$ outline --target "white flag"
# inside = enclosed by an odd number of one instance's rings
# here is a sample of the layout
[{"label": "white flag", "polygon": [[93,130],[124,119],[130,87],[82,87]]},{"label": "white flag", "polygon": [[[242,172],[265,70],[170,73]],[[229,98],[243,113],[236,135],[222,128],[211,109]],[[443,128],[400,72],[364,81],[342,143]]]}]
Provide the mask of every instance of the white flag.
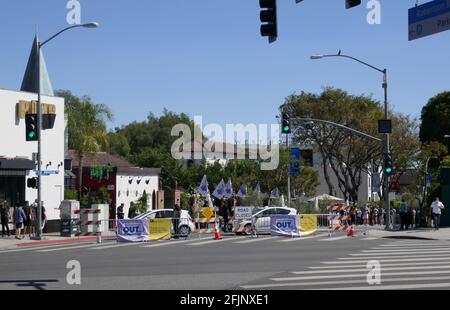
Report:
[{"label": "white flag", "polygon": [[203,178],[201,183],[198,189],[198,194],[199,194],[204,197],[206,197],[209,192],[207,179],[206,174]]},{"label": "white flag", "polygon": [[212,195],[217,198],[220,199],[222,199],[224,197],[225,191],[225,183],[223,179],[222,179],[219,184],[214,191]]},{"label": "white flag", "polygon": [[247,190],[245,185],[243,184],[242,184],[237,194],[236,195],[236,196],[241,198],[245,198],[247,194]]},{"label": "white flag", "polygon": [[256,186],[254,191],[258,194],[262,193],[261,192],[260,183],[258,182]]},{"label": "white flag", "polygon": [[279,198],[280,196],[280,192],[278,188],[274,189],[271,193],[270,196],[271,200],[273,198]]},{"label": "white flag", "polygon": [[228,199],[230,199],[233,195],[233,191],[231,179],[229,179],[227,183],[225,188],[225,192],[224,197]]}]

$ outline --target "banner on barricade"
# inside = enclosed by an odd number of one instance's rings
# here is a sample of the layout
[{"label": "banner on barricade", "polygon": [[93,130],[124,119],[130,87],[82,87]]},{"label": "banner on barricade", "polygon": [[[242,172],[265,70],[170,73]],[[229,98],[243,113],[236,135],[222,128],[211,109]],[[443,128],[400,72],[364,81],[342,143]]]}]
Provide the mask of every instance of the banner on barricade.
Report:
[{"label": "banner on barricade", "polygon": [[299,227],[300,219],[298,215],[270,215],[271,229],[271,235],[274,236],[299,237],[300,235]]},{"label": "banner on barricade", "polygon": [[149,223],[149,239],[150,241],[170,239],[171,237],[171,230],[172,220],[170,219],[151,219]]},{"label": "banner on barricade", "polygon": [[300,215],[300,231],[303,236],[315,233],[318,229],[318,226],[317,215]]},{"label": "banner on barricade", "polygon": [[235,206],[234,215],[236,220],[245,219],[251,219],[253,214],[253,207],[251,207],[237,206],[236,208]]},{"label": "banner on barricade", "polygon": [[117,228],[116,232],[117,236],[117,242],[139,242],[148,241],[149,232],[148,229],[149,224],[147,219],[143,219],[139,220],[117,220]]}]

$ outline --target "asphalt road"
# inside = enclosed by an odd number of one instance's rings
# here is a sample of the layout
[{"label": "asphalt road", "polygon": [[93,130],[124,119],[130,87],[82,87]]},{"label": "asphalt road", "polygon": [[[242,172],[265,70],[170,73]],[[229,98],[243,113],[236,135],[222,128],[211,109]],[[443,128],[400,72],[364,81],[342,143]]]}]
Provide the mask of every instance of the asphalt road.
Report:
[{"label": "asphalt road", "polygon": [[[118,244],[111,242],[101,244],[89,243],[60,246],[49,246],[0,252],[0,290],[9,289],[119,289],[190,290],[206,289],[210,290],[305,289],[381,289],[450,288],[450,264],[444,263],[450,259],[450,241],[400,240],[382,239],[360,236],[353,238],[339,237],[330,239],[326,234],[300,239],[287,239],[279,237],[263,236],[258,238],[227,236],[222,240],[200,239],[194,236],[187,240],[132,244]],[[367,263],[371,260],[378,260],[381,265],[381,285],[368,285],[367,280]],[[67,263],[74,260],[81,263],[81,285],[69,285],[66,279],[68,272]]]}]

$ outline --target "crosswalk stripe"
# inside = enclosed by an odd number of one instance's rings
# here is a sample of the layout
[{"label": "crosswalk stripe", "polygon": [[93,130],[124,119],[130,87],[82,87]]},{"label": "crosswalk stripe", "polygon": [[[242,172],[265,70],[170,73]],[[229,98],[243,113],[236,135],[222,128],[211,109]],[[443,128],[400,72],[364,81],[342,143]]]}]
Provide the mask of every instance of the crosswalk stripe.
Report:
[{"label": "crosswalk stripe", "polygon": [[414,246],[427,247],[446,246],[450,245],[450,243],[449,242],[445,242],[435,243],[430,242],[428,243],[420,243],[402,244],[390,244],[380,245],[380,247],[384,247],[388,248],[393,247],[409,247]]},{"label": "crosswalk stripe", "polygon": [[442,257],[437,257],[433,256],[424,258],[410,258],[404,259],[403,257],[401,258],[389,257],[389,259],[372,258],[368,259],[368,258],[361,260],[361,258],[353,260],[354,259],[350,259],[344,260],[347,258],[339,258],[337,259],[342,261],[335,261],[321,262],[322,264],[331,265],[342,265],[356,263],[366,263],[366,265],[368,261],[372,259],[376,259],[380,262],[412,262],[417,261],[415,262],[422,261],[445,261],[450,260],[450,256],[447,255]]},{"label": "crosswalk stripe", "polygon": [[[367,278],[367,269],[366,272],[357,274],[336,275],[316,276],[311,276],[293,277],[271,278],[270,280],[278,282],[289,281],[313,280],[327,279],[350,278],[357,278],[362,277]],[[409,276],[418,275],[444,274],[450,274],[450,269],[449,271],[443,270],[438,271],[427,271],[403,272],[383,273],[382,276],[383,278],[389,276],[401,276],[405,275]],[[348,289],[350,288],[345,288]]]},{"label": "crosswalk stripe", "polygon": [[143,244],[147,242],[130,242],[128,243],[116,243],[112,245],[102,246],[96,247],[89,250],[103,250],[108,249],[125,247],[132,246],[138,246]]},{"label": "crosswalk stripe", "polygon": [[[340,258],[337,259],[340,260],[355,260],[362,259],[371,260],[373,259],[378,260],[392,258],[403,259],[401,258],[416,257],[416,258],[423,257],[421,258],[428,257],[449,257],[450,259],[450,254],[446,254],[434,253],[433,254],[425,253],[422,255],[411,255],[408,253],[405,257],[405,255],[394,256],[390,255],[380,255],[364,256]],[[410,255],[410,256],[406,256],[408,255]]]},{"label": "crosswalk stripe", "polygon": [[[219,240],[212,240],[200,242],[192,243],[187,244],[190,246],[198,246],[215,243],[220,243],[230,241],[234,241],[239,239],[248,238],[246,237],[239,237],[237,238],[230,238]],[[233,242],[236,243],[238,242]]]},{"label": "crosswalk stripe", "polygon": [[[308,267],[308,269],[315,270],[330,270],[334,269],[338,267],[343,267],[347,268],[348,271],[350,267],[351,268],[362,268],[366,268],[367,264],[368,261],[364,261],[362,262],[357,264],[351,265],[347,264],[346,266],[345,264],[330,266],[320,266]],[[385,267],[404,266],[419,266],[435,265],[437,264],[436,260],[431,261],[433,262],[419,262],[413,263],[415,262],[394,263],[382,263],[380,267],[384,270]],[[444,259],[442,260],[446,260],[448,259]]]},{"label": "crosswalk stripe", "polygon": [[256,242],[272,240],[280,239],[280,237],[257,237],[259,238],[254,238],[247,240],[235,242],[233,243],[237,244],[244,244]]},{"label": "crosswalk stripe", "polygon": [[346,236],[341,236],[339,237],[334,237],[318,240],[321,241],[328,241],[328,242],[341,240],[343,239],[347,239],[350,237]]},{"label": "crosswalk stripe", "polygon": [[[375,248],[371,248],[374,249],[386,250],[399,249],[397,250],[406,249],[410,249],[419,247],[419,246],[404,246],[389,247],[381,245],[380,245]],[[442,248],[444,246],[440,245],[429,245],[427,246],[420,246],[420,248],[421,249],[425,250],[430,249]],[[444,245],[448,247],[450,244],[446,244]]]},{"label": "crosswalk stripe", "polygon": [[[13,253],[20,252],[33,251],[47,249],[65,247],[63,246],[69,247],[74,246],[74,244],[58,244],[56,245],[40,246],[36,246],[24,248],[1,251],[0,252],[1,253]],[[76,243],[75,245],[76,245],[80,243]],[[87,243],[82,243],[85,244]],[[91,244],[93,243],[88,243]]]},{"label": "crosswalk stripe", "polygon": [[[371,271],[366,268],[356,269],[349,269],[345,268],[347,269],[325,270],[304,271],[300,271],[290,272],[293,274],[303,275],[314,274],[321,274],[338,273],[361,272],[366,272]],[[385,271],[408,270],[417,270],[418,268],[417,266],[413,267],[412,266],[404,267],[398,267],[398,266],[390,268],[386,268],[383,266],[381,266],[381,270],[384,274]],[[441,270],[446,269],[450,269],[450,265],[435,265],[433,266],[422,266],[421,265],[420,270],[428,270],[439,269]]]},{"label": "crosswalk stripe", "polygon": [[377,240],[380,238],[374,237],[365,237],[367,238],[363,238],[360,240],[367,241]]},{"label": "crosswalk stripe", "polygon": [[[432,253],[426,253],[422,251],[414,251],[412,252],[376,252],[366,253],[362,253],[348,254],[351,256],[373,256],[377,255],[381,256],[398,255],[396,256],[407,255],[425,255],[430,254]],[[432,254],[439,254],[450,253],[450,250],[441,250],[437,251],[434,251]]]},{"label": "crosswalk stripe", "polygon": [[[246,289],[261,289],[266,288],[287,287],[310,286],[335,285],[359,284],[367,284],[367,280],[365,279],[363,280],[347,280],[343,281],[341,280],[337,281],[315,282],[302,282],[280,283],[263,284],[249,285],[244,285],[239,287]],[[402,278],[382,279],[382,283],[391,282],[397,282],[420,281],[429,281],[450,280],[450,276],[445,276],[443,277],[420,277]],[[347,289],[344,285],[343,289]]]},{"label": "crosswalk stripe", "polygon": [[144,245],[140,247],[143,248],[149,248],[165,246],[173,245],[177,244],[181,244],[191,242],[193,242],[193,240],[182,240],[180,241],[160,241],[156,243],[148,245]]},{"label": "crosswalk stripe", "polygon": [[293,242],[305,240],[310,239],[320,238],[329,235],[327,234],[320,234],[318,235],[310,236],[295,238],[290,238],[285,240],[281,240],[277,242]]},{"label": "crosswalk stripe", "polygon": [[386,253],[405,252],[414,252],[419,251],[423,252],[424,250],[426,251],[433,252],[437,251],[450,250],[450,248],[442,248],[428,249],[413,248],[409,249],[398,249],[390,250],[392,249],[386,250],[382,249],[381,251],[380,249],[364,250],[360,251],[363,253],[374,253],[381,252]]},{"label": "crosswalk stripe", "polygon": [[[344,289],[350,291],[357,290],[404,290],[432,288],[437,288],[450,287],[450,283],[432,283],[428,284],[417,284],[395,285],[391,285],[387,286],[377,285],[357,287],[347,287]],[[321,290],[342,290],[345,288],[330,288],[332,289],[326,288],[328,289],[318,289]]]},{"label": "crosswalk stripe", "polygon": [[49,249],[42,249],[36,250],[36,252],[43,253],[48,252],[52,252],[70,250],[85,248],[87,248],[96,247],[100,245],[96,243],[92,243],[90,244],[79,245],[73,246],[61,247]]}]

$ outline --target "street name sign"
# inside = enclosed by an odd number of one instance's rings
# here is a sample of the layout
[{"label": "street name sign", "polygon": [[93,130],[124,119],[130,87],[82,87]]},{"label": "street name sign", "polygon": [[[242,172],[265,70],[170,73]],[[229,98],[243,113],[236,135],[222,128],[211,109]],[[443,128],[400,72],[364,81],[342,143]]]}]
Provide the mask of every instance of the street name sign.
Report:
[{"label": "street name sign", "polygon": [[448,30],[450,30],[450,0],[434,0],[432,1],[416,7],[409,9],[409,41],[410,41],[424,37]]}]

